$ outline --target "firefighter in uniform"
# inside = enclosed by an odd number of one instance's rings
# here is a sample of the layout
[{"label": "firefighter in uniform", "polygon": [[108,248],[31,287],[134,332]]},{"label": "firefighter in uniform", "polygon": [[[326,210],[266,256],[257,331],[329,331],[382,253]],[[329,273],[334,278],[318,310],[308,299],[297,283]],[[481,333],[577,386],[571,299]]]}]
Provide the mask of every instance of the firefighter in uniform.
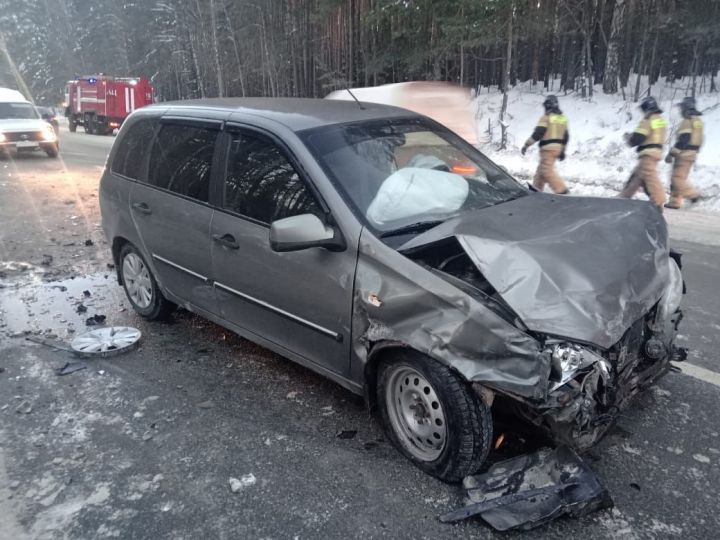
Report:
[{"label": "firefighter in uniform", "polygon": [[523,156],[531,145],[539,141],[540,153],[540,161],[533,182],[533,187],[542,192],[546,184],[550,184],[553,191],[559,194],[565,194],[570,193],[566,185],[555,169],[555,162],[557,158],[562,162],[565,158],[565,149],[569,139],[568,122],[567,118],[560,110],[557,97],[549,94],[543,103],[545,114],[540,119],[532,135],[525,143],[521,150]]},{"label": "firefighter in uniform", "polygon": [[698,152],[703,142],[703,122],[700,118],[701,114],[696,107],[695,98],[687,97],[679,104],[683,118],[677,130],[677,141],[666,157],[666,162],[673,163],[671,179],[671,194],[669,203],[664,207],[676,209],[681,207],[684,199],[688,199],[691,203],[697,202],[702,197],[688,181],[688,175],[697,157]]},{"label": "firefighter in uniform", "polygon": [[637,147],[638,157],[638,162],[630,177],[618,197],[631,198],[642,187],[652,202],[662,210],[666,197],[664,187],[659,178],[657,170],[657,166],[662,157],[663,144],[665,143],[668,123],[661,115],[662,111],[653,96],[648,96],[641,101],[640,108],[646,114],[632,134],[625,134],[625,138],[629,146]]}]

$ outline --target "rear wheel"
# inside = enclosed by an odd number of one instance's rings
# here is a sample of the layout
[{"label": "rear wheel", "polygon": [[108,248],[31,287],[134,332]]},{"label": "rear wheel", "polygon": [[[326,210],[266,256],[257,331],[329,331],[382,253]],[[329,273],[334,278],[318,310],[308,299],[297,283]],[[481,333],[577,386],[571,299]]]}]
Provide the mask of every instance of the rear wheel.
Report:
[{"label": "rear wheel", "polygon": [[163,296],[151,271],[145,260],[138,250],[132,244],[126,244],[121,250],[119,260],[119,268],[122,281],[127,297],[135,311],[145,318],[152,320],[165,318],[177,307]]},{"label": "rear wheel", "polygon": [[75,133],[77,129],[77,123],[72,119],[70,119],[68,123],[68,127],[70,132]]},{"label": "rear wheel", "polygon": [[402,351],[392,360],[384,360],[380,366],[377,384],[378,404],[386,432],[398,450],[422,470],[446,482],[457,482],[478,470],[486,459],[492,439],[492,419],[489,409],[465,381],[448,367],[420,354]]}]

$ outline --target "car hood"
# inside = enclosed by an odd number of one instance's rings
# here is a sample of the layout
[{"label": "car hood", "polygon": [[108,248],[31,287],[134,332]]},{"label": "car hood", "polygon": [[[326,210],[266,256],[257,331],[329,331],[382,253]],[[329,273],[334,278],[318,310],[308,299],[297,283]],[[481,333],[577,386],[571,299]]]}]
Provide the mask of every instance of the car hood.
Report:
[{"label": "car hood", "polygon": [[398,249],[404,253],[455,237],[475,265],[503,299],[518,315],[529,330],[567,338],[607,348],[618,342],[626,330],[658,301],[667,287],[669,272],[666,223],[658,210],[646,202],[624,200],[530,194],[517,200],[458,216],[414,238]]},{"label": "car hood", "polygon": [[43,130],[48,124],[45,120],[41,119],[0,119],[0,130],[4,132],[36,131]]}]

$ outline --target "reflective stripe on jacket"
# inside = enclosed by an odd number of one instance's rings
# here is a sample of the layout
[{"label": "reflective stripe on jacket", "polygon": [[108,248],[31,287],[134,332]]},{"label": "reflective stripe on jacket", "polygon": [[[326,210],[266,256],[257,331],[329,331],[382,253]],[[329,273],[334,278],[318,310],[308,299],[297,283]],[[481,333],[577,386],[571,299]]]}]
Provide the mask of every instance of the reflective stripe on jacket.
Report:
[{"label": "reflective stripe on jacket", "polygon": [[544,146],[552,144],[565,145],[568,141],[568,120],[565,115],[556,113],[550,113],[542,116],[538,122],[533,134],[526,142],[526,146],[530,146],[540,140],[540,146]]},{"label": "reflective stripe on jacket", "polygon": [[646,115],[634,131],[632,140],[636,140],[635,138],[637,133],[637,139],[641,141],[637,144],[638,156],[651,155],[658,157],[662,155],[662,147],[666,141],[668,122],[658,113],[651,113]]}]

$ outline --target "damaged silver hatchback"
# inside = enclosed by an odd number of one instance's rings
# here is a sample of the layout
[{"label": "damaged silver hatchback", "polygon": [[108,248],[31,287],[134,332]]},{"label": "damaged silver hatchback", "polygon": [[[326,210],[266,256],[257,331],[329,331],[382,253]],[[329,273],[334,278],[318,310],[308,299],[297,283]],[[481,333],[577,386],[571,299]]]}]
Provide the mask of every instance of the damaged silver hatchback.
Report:
[{"label": "damaged silver hatchback", "polygon": [[124,124],[112,150],[100,187],[103,227],[111,244],[120,283],[137,313],[150,319],[164,317],[178,304],[318,372],[361,395],[377,410],[395,447],[423,470],[446,481],[457,481],[481,468],[491,445],[494,413],[510,411],[521,422],[529,422],[557,441],[581,450],[595,444],[636,394],[670,370],[670,361],[682,359],[683,351],[674,346],[684,285],[677,256],[668,251],[666,223],[651,204],[625,200],[554,196],[530,192],[474,148],[434,121],[398,108],[338,101],[267,99],[226,99],[159,104],[136,111]]}]

